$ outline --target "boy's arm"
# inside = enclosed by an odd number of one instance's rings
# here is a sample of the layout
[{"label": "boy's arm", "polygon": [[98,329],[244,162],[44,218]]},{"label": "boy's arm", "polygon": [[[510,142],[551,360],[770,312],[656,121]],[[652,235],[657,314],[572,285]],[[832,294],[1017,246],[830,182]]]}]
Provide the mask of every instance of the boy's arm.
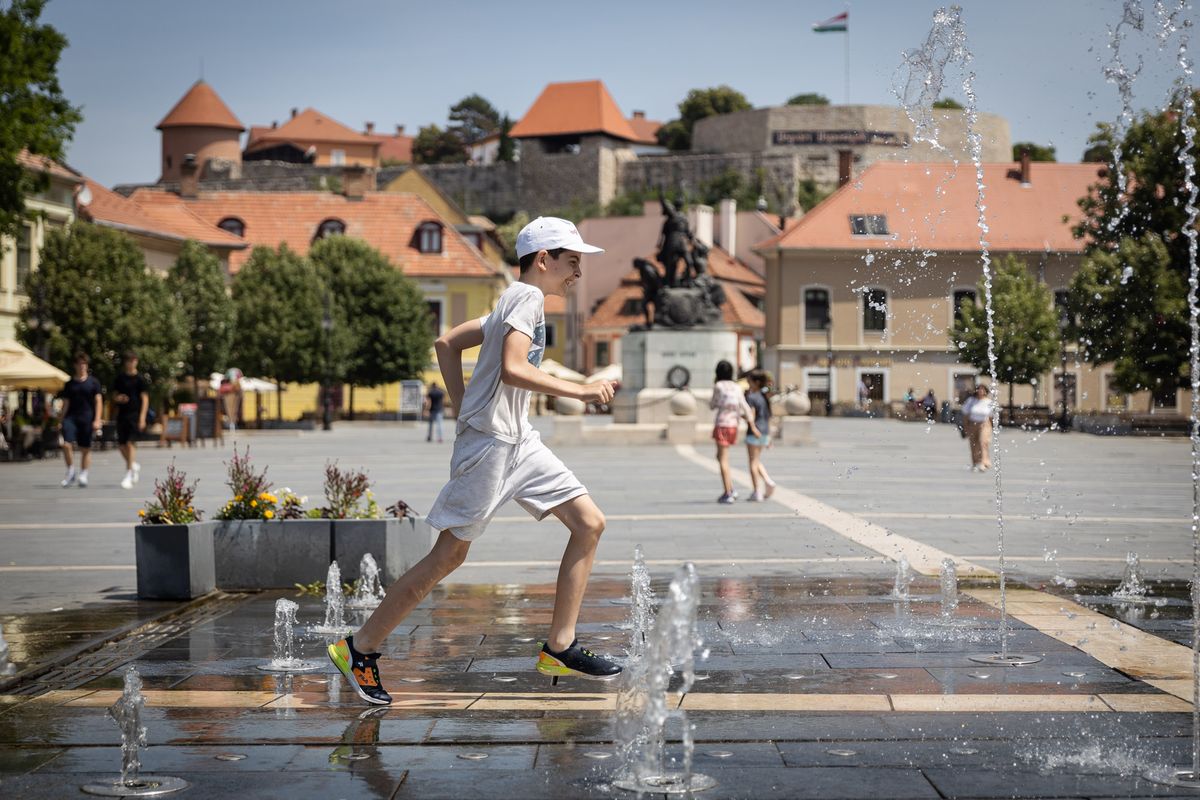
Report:
[{"label": "boy's arm", "polygon": [[554,377],[534,366],[527,360],[532,338],[520,331],[514,329],[509,331],[504,340],[501,380],[507,385],[553,396],[578,399],[584,402],[607,403],[611,401],[614,392],[611,381],[604,381],[579,385]]},{"label": "boy's arm", "polygon": [[452,406],[459,410],[465,390],[465,384],[462,368],[462,351],[482,344],[484,338],[480,320],[474,319],[459,325],[435,341],[435,349],[441,374]]},{"label": "boy's arm", "polygon": [[146,426],[146,420],[149,403],[149,397],[147,392],[144,391],[140,393],[140,403],[138,427],[139,431],[144,430]]}]

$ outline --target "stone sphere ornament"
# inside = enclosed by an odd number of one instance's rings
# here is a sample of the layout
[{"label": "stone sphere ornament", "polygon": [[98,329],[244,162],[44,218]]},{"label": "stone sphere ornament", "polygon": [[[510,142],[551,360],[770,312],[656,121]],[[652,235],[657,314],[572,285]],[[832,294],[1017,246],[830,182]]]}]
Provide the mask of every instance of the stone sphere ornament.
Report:
[{"label": "stone sphere ornament", "polygon": [[801,416],[808,415],[811,410],[811,403],[809,397],[805,393],[793,391],[785,396],[784,401],[784,408],[788,416]]},{"label": "stone sphere ornament", "polygon": [[670,409],[672,416],[695,416],[697,405],[694,395],[690,391],[682,390],[672,395],[669,402]]}]

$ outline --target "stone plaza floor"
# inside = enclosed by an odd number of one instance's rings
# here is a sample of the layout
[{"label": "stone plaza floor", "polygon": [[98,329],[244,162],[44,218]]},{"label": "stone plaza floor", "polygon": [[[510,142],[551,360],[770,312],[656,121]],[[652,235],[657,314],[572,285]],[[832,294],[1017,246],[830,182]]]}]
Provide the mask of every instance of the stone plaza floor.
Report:
[{"label": "stone plaza floor", "polygon": [[[672,569],[688,559],[696,564],[703,592],[699,620],[707,652],[691,692],[673,698],[695,725],[697,770],[718,780],[704,798],[1156,797],[1200,795],[1154,783],[1144,773],[1186,763],[1191,755],[1191,659],[1185,579],[1190,572],[1188,452],[1186,442],[1011,432],[1002,439],[1009,566],[1010,651],[1042,657],[1030,667],[994,667],[968,660],[999,648],[994,477],[965,470],[965,445],[950,428],[874,420],[814,420],[815,447],[769,450],[766,461],[781,487],[771,502],[720,507],[709,447],[556,447],[595,495],[609,519],[581,620],[580,639],[595,651],[622,654],[628,645],[628,574],[634,544],[642,543],[660,598]],[[0,675],[0,797],[82,797],[78,786],[117,775],[119,731],[107,714],[132,663],[144,678],[148,738],[142,771],[180,776],[192,784],[180,797],[301,798],[621,797],[613,787],[615,685],[549,680],[533,671],[537,644],[549,623],[554,572],[565,538],[557,522],[533,523],[514,506],[504,509],[449,584],[439,588],[389,641],[381,669],[397,703],[383,710],[364,706],[323,660],[323,638],[304,637],[301,656],[323,662],[319,672],[277,678],[255,668],[270,656],[274,600],[297,598],[302,625],[322,619],[320,599],[291,592],[214,596],[193,604],[149,603],[133,598],[131,522],[153,479],[172,460],[201,481],[198,506],[210,510],[223,501],[222,464],[231,448],[143,450],[144,482],[132,493],[117,488],[116,453],[98,453],[89,490],[58,488],[59,463],[0,464],[0,620],[19,679]],[[332,434],[240,436],[277,484],[316,498],[325,460],[368,469],[383,504],[402,497],[420,511],[428,507],[446,475],[450,445],[427,444],[411,425],[342,425]],[[1120,606],[1106,600],[1131,549],[1138,551],[1161,605]],[[936,569],[943,557],[955,558],[964,577],[955,624],[940,621]],[[892,602],[892,579],[901,556],[917,570],[908,611]],[[733,459],[744,486],[744,454]]]}]

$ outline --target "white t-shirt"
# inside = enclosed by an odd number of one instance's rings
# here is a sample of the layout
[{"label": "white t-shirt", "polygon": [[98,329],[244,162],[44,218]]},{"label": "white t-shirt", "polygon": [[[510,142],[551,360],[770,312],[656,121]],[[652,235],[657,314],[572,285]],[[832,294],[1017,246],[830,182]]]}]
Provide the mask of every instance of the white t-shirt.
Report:
[{"label": "white t-shirt", "polygon": [[504,340],[510,330],[520,331],[532,340],[527,360],[534,366],[540,367],[545,347],[544,295],[541,290],[528,284],[517,282],[509,286],[501,295],[492,313],[480,319],[484,338],[476,365],[465,392],[458,418],[458,427],[466,424],[505,442],[518,443],[529,433],[528,411],[531,392],[504,384],[501,380]]},{"label": "white t-shirt", "polygon": [[963,404],[963,413],[970,422],[977,423],[981,423],[990,419],[993,411],[993,401],[989,398],[980,399],[975,397],[971,397]]}]

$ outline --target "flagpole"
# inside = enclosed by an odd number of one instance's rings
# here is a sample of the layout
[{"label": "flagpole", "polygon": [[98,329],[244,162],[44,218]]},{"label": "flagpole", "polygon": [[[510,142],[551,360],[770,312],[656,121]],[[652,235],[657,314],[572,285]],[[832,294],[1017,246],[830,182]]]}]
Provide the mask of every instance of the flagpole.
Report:
[{"label": "flagpole", "polygon": [[844,51],[845,85],[845,104],[850,104],[850,33],[848,15],[850,3],[846,2],[845,6],[847,15],[845,32]]}]

